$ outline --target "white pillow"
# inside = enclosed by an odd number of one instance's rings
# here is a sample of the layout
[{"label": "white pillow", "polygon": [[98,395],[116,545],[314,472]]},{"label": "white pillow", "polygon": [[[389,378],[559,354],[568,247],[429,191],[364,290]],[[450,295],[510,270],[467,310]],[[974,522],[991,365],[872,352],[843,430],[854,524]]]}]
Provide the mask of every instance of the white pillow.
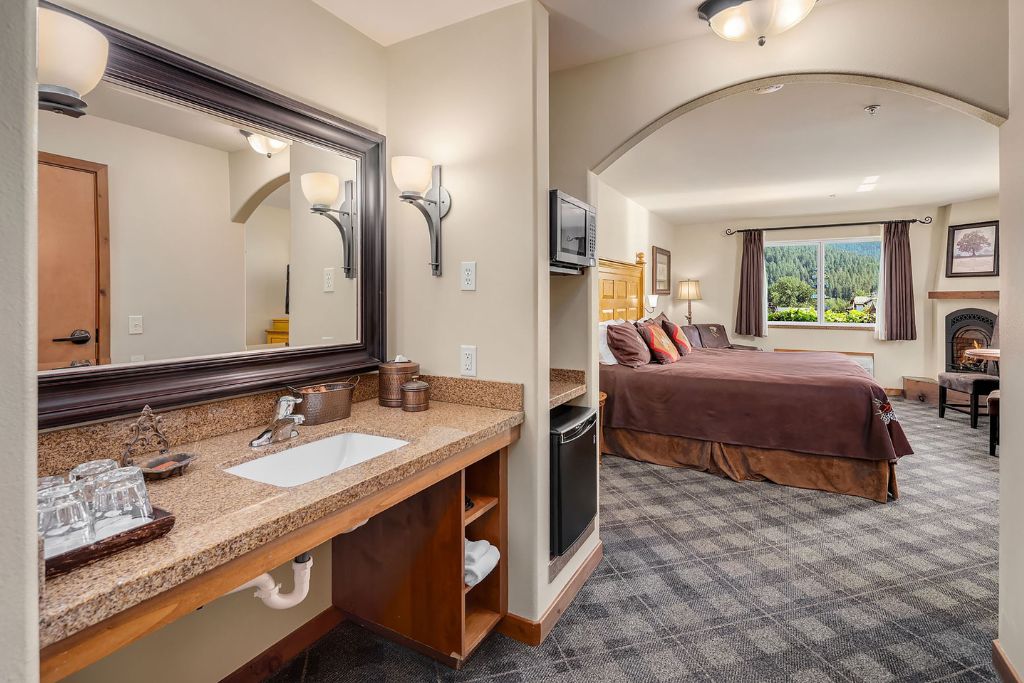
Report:
[{"label": "white pillow", "polygon": [[599,323],[598,341],[599,349],[599,364],[612,365],[618,364],[608,345],[607,334],[607,329],[609,325],[623,324],[625,320],[610,320]]}]

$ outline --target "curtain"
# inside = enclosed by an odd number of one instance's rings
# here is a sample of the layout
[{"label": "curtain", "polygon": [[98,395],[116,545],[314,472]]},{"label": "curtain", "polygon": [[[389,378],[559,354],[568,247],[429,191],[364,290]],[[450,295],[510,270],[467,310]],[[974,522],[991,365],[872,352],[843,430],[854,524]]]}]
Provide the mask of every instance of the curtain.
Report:
[{"label": "curtain", "polygon": [[767,333],[767,314],[764,249],[764,235],[762,230],[743,233],[743,246],[735,334],[742,335],[764,337]]},{"label": "curtain", "polygon": [[896,221],[883,224],[882,261],[880,279],[879,305],[876,311],[877,318],[876,329],[878,338],[885,340],[913,340],[917,339],[913,282],[913,274],[909,230],[911,224],[907,221]]}]

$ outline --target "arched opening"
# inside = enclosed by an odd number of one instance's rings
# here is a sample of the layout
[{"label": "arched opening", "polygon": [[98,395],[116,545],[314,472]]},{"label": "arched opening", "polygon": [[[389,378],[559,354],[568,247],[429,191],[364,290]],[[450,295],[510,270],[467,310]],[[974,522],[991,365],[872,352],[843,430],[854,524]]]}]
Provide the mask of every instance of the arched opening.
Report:
[{"label": "arched opening", "polygon": [[252,193],[241,205],[232,217],[232,222],[245,224],[252,215],[255,210],[272,194],[277,190],[289,182],[290,175],[286,172],[269,180]]}]

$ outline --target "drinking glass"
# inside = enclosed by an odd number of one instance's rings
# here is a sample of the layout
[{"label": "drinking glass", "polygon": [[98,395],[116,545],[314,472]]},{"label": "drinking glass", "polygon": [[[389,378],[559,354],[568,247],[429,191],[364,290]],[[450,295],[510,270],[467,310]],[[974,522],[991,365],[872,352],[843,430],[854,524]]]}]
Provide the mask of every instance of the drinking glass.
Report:
[{"label": "drinking glass", "polygon": [[44,556],[49,557],[92,542],[95,538],[95,530],[92,514],[85,499],[83,488],[79,483],[69,483],[39,491],[37,495],[37,528],[44,540]]},{"label": "drinking glass", "polygon": [[69,476],[69,480],[73,482],[77,481],[81,482],[87,503],[92,504],[95,479],[105,473],[116,470],[118,466],[116,461],[112,459],[100,459],[82,463],[71,470]]},{"label": "drinking glass", "polygon": [[152,508],[141,471],[138,467],[124,467],[102,474],[96,478],[92,506],[95,517],[97,535],[106,536],[135,527],[152,517]]},{"label": "drinking glass", "polygon": [[62,485],[67,483],[63,476],[46,476],[44,477],[38,477],[37,482],[37,491],[40,491],[44,489]]}]

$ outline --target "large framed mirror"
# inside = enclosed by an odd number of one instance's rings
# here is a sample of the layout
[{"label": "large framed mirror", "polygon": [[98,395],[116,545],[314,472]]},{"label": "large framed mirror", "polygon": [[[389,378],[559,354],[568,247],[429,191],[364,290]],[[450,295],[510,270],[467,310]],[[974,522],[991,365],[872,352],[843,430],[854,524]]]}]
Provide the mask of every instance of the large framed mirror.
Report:
[{"label": "large framed mirror", "polygon": [[101,31],[111,43],[105,78],[88,96],[87,114],[79,118],[39,111],[39,427],[47,428],[125,415],[148,405],[165,408],[374,369],[384,357],[386,346],[384,136],[44,1],[39,6],[75,16]]}]

